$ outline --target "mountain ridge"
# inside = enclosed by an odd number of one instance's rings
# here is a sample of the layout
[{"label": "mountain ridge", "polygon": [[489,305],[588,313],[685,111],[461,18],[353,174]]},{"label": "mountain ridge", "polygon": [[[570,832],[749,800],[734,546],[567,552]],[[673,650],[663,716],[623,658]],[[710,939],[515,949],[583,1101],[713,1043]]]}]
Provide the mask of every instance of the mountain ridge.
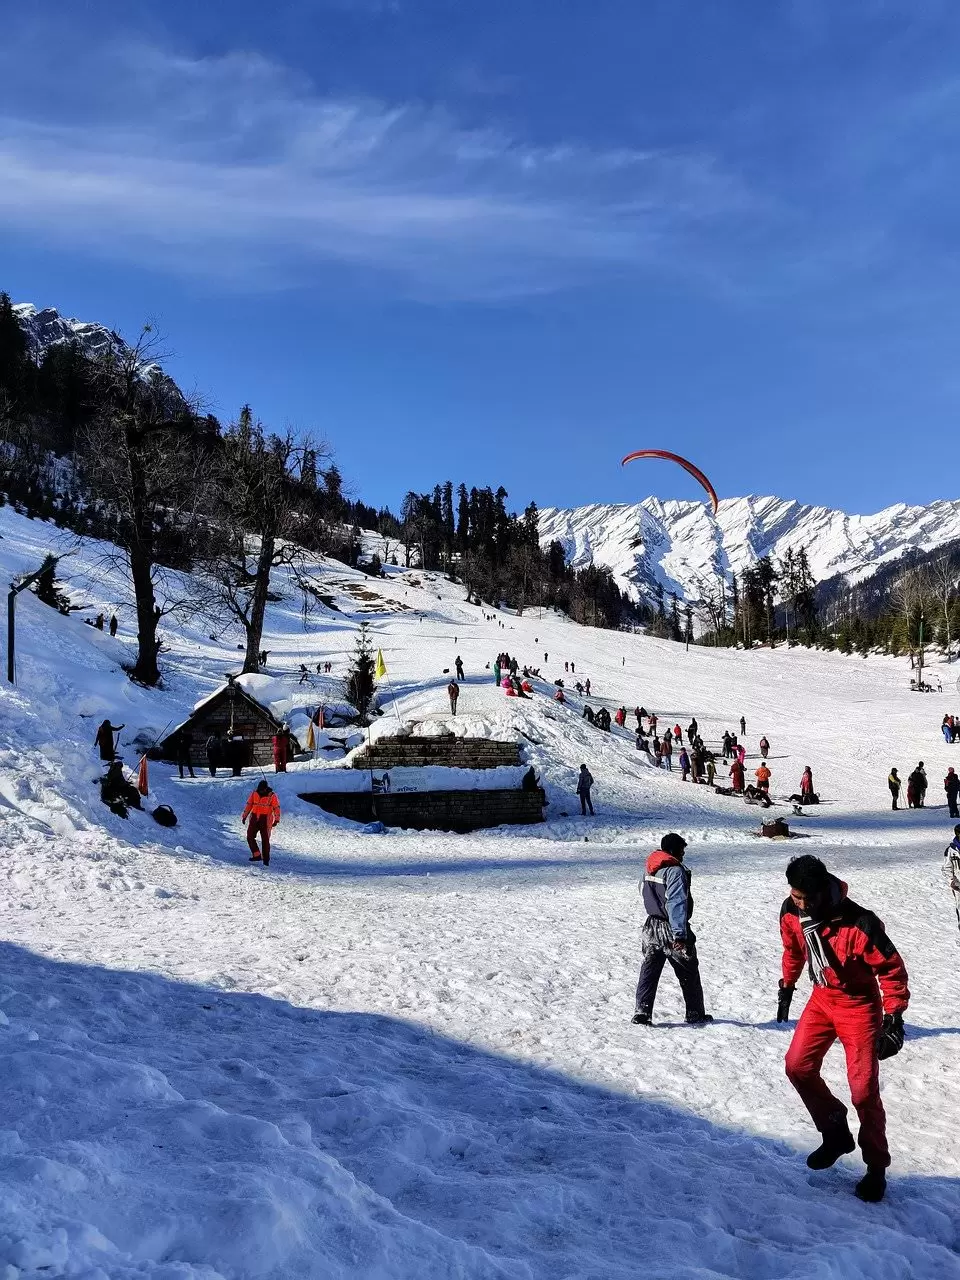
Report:
[{"label": "mountain ridge", "polygon": [[544,508],[540,513],[540,543],[559,541],[575,568],[594,563],[609,569],[621,588],[637,599],[652,600],[659,587],[683,601],[696,601],[715,585],[719,576],[739,575],[766,554],[778,562],[789,550],[806,549],[812,575],[818,583],[841,577],[851,583],[861,582],[911,551],[929,552],[960,537],[960,500],[941,499],[925,505],[895,504],[871,514],[857,514],[769,495],[721,499],[716,516],[705,503],[648,497],[637,503],[590,504],[574,508]]}]

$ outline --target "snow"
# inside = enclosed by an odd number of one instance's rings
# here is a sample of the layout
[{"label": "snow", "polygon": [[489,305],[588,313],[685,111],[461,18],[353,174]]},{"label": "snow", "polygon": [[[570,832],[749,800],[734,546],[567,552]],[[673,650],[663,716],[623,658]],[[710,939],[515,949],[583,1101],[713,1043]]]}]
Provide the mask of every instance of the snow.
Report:
[{"label": "snow", "polygon": [[631,595],[648,597],[658,581],[667,593],[675,591],[680,599],[695,601],[714,590],[719,572],[740,574],[765,554],[779,562],[788,550],[806,550],[814,580],[823,582],[839,574],[856,583],[911,550],[929,551],[960,537],[960,500],[938,501],[921,507],[898,504],[871,515],[857,515],[774,497],[722,498],[716,517],[704,502],[666,501],[651,497],[634,504],[595,504],[569,510],[548,508],[540,511],[540,537],[542,546],[555,539],[563,545],[569,561],[577,568],[593,561],[610,569],[620,586]]},{"label": "snow", "polygon": [[[124,759],[183,718],[239,667],[238,638],[197,615],[165,628],[165,688],[149,691],[131,684],[118,665],[134,652],[122,585],[94,543],[62,563],[66,588],[93,613],[121,608],[118,640],[20,595],[17,687],[0,691],[0,1061],[7,1102],[0,1125],[0,1279],[48,1276],[164,1280],[330,1277],[505,1278],[946,1278],[960,1276],[960,1157],[955,1079],[960,1018],[957,921],[940,869],[950,827],[945,808],[890,814],[885,775],[925,759],[934,803],[952,752],[938,732],[943,712],[960,710],[951,668],[941,668],[946,695],[911,694],[905,662],[782,649],[744,654],[580,628],[557,615],[484,614],[440,575],[391,568],[381,581],[321,560],[312,569],[341,609],[303,620],[294,594],[270,607],[264,643],[271,661],[256,694],[292,715],[338,697],[361,615],[389,667],[384,708],[371,736],[405,729],[519,741],[547,790],[546,823],[471,834],[364,830],[298,800],[298,792],[367,781],[321,752],[274,779],[283,810],[270,869],[250,868],[238,814],[258,775],[178,780],[175,767],[151,763],[149,804],[172,803],[181,821],[168,831],[137,812],[125,823],[98,803],[93,732],[104,715],[123,725]],[[796,851],[821,855],[883,919],[911,971],[906,1048],[881,1069],[894,1163],[886,1202],[866,1207],[851,1194],[859,1159],[811,1174],[803,1160],[817,1139],[782,1070],[789,1029],[775,1024],[783,866]],[[696,715],[709,741],[746,715],[753,771],[760,734],[770,737],[774,796],[789,795],[809,762],[825,804],[792,823],[795,842],[757,839],[760,811],[652,769],[625,733],[602,734],[585,723],[572,683],[583,675],[594,683],[593,707],[644,704],[671,725]],[[642,918],[637,883],[646,853],[672,828],[690,839],[699,945],[713,1027],[688,1029],[673,978],[664,976],[654,1029],[630,1026]],[[0,569],[8,580],[61,544],[57,530],[0,508]],[[545,672],[531,700],[507,699],[484,667],[503,647]],[[581,760],[595,776],[596,818],[581,819],[572,789]],[[458,717],[450,718],[444,690],[457,653],[466,664]],[[827,1078],[846,1097],[842,1058],[829,1056]],[[553,703],[554,679],[565,679],[569,705]]]}]

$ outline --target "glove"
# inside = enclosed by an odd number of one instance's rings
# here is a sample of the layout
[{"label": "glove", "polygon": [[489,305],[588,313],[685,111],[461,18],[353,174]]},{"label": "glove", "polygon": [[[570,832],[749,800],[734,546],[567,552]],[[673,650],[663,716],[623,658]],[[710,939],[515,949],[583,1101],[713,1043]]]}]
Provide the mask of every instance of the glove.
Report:
[{"label": "glove", "polygon": [[686,940],[678,938],[673,941],[673,952],[675,956],[685,960],[689,958],[689,954]]},{"label": "glove", "polygon": [[882,1024],[878,1039],[878,1056],[881,1061],[896,1055],[902,1049],[904,1041],[904,1030],[902,1013],[884,1015]]},{"label": "glove", "polygon": [[779,1023],[785,1022],[789,1020],[790,1007],[795,988],[792,984],[788,985],[781,979],[779,982],[779,989],[776,1021]]}]

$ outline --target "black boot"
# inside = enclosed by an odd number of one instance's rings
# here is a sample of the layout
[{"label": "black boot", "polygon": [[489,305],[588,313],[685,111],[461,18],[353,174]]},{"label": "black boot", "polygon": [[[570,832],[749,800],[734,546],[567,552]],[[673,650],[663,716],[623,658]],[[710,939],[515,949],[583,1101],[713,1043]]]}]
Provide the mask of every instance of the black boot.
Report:
[{"label": "black boot", "polygon": [[866,1174],[856,1185],[855,1194],[863,1201],[870,1203],[876,1203],[883,1199],[886,1188],[885,1172],[883,1168],[868,1168]]},{"label": "black boot", "polygon": [[688,1025],[697,1026],[707,1025],[714,1021],[713,1015],[701,1011],[699,1012],[687,1012],[685,1020]]},{"label": "black boot", "polygon": [[648,1013],[638,1011],[633,1015],[632,1024],[637,1025],[652,1025],[652,1016]]},{"label": "black boot", "polygon": [[843,1119],[831,1125],[821,1133],[823,1140],[821,1146],[809,1155],[806,1162],[810,1169],[821,1170],[832,1167],[842,1155],[852,1152],[855,1148],[855,1142],[844,1115]]}]

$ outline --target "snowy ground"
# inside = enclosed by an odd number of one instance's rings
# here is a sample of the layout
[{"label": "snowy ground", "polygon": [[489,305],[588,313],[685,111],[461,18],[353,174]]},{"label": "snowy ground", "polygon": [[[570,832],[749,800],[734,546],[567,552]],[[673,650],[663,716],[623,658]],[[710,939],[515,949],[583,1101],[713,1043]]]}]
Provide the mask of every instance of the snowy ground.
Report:
[{"label": "snowy ground", "polygon": [[[137,690],[117,667],[133,653],[124,609],[117,641],[20,597],[18,689],[0,693],[0,1054],[7,1104],[0,1126],[0,1278],[433,1277],[879,1278],[960,1276],[958,927],[939,867],[950,830],[945,807],[891,815],[885,775],[926,760],[935,805],[946,764],[960,761],[937,732],[944,710],[960,710],[960,695],[911,695],[904,663],[792,651],[732,654],[583,629],[554,616],[485,616],[442,577],[398,570],[382,584],[335,565],[316,568],[341,609],[303,622],[295,599],[273,607],[268,622],[269,694],[302,724],[308,707],[334,699],[362,616],[389,666],[387,719],[521,740],[548,790],[547,824],[472,835],[362,831],[299,801],[311,763],[277,780],[284,813],[270,870],[249,868],[238,815],[255,777],[179,780],[168,766],[151,766],[152,800],[173,803],[181,825],[165,832],[145,814],[115,819],[96,800],[93,731],[105,714],[126,725],[121,743],[162,732],[237,667],[236,638],[196,616],[167,635],[166,689]],[[851,1195],[857,1160],[812,1175],[802,1159],[816,1138],[781,1069],[790,1030],[774,1024],[779,955],[777,917],[788,856],[814,851],[850,882],[852,896],[880,912],[911,969],[907,1047],[882,1069],[894,1163],[887,1202],[865,1207]],[[528,703],[505,698],[483,666],[505,647],[555,680],[571,658],[608,706],[645,704],[672,725],[696,715],[709,740],[746,715],[749,743],[770,737],[775,794],[789,794],[809,762],[825,805],[796,822],[790,845],[756,839],[759,811],[651,770],[625,735],[604,736],[581,721],[579,699],[557,708],[545,682]],[[645,855],[670,828],[690,839],[705,987],[715,1026],[686,1029],[675,983],[665,974],[654,1030],[630,1026],[641,920],[637,883]],[[57,532],[0,509],[0,567],[5,575],[36,567]],[[92,546],[63,564],[71,591],[95,611],[118,605],[118,582]],[[595,775],[597,817],[582,819],[571,790],[581,760]],[[467,668],[456,725],[446,717],[445,686],[458,651]],[[298,664],[331,659],[335,673],[298,686]],[[843,1090],[842,1059],[833,1053],[828,1076]]]}]

